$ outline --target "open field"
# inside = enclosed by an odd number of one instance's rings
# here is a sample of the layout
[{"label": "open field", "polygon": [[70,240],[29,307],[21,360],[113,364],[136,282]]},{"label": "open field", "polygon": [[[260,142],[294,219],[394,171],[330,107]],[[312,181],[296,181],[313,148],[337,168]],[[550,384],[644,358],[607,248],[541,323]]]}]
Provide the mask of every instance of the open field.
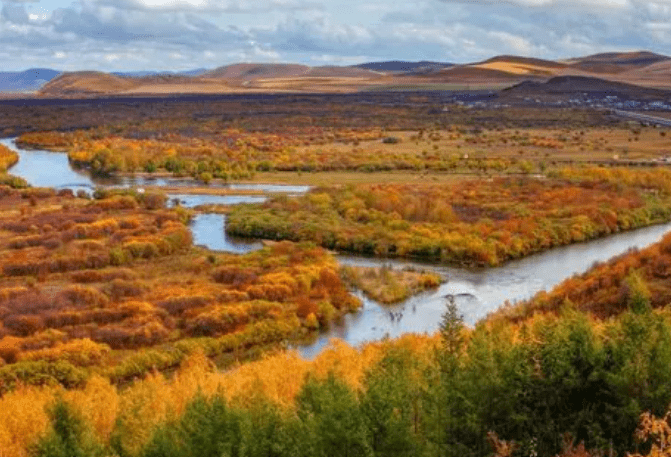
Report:
[{"label": "open field", "polygon": [[336,183],[344,185],[350,185],[378,183],[420,183],[428,181],[439,183],[455,183],[465,179],[477,178],[477,172],[459,174],[455,173],[433,172],[429,170],[421,173],[414,171],[391,171],[387,172],[379,171],[373,173],[354,171],[329,171],[316,173],[304,172],[272,172],[256,173],[251,181],[243,179],[239,182],[262,183],[276,183],[317,186],[326,186]]},{"label": "open field", "polygon": [[[342,126],[327,128],[324,119],[315,118],[309,127],[310,116],[276,117],[223,121],[212,118],[196,127],[194,121],[176,113],[158,123],[154,121],[130,122],[69,132],[37,132],[22,135],[19,139],[21,145],[67,151],[72,162],[100,174],[146,172],[161,176],[166,173],[209,181],[213,179],[294,182],[321,184],[332,182],[399,182],[417,179],[417,173],[429,173],[430,179],[442,182],[454,179],[443,175],[486,175],[542,173],[552,168],[583,163],[601,165],[663,165],[671,147],[671,138],[664,129],[647,128],[597,112],[557,110],[550,115],[531,110],[519,119],[514,116],[525,110],[513,110],[495,120],[489,111],[464,110],[454,107],[438,112],[435,117],[426,116],[419,108],[386,108],[376,113],[377,119],[364,118],[369,107],[358,105],[356,115],[338,121]],[[415,124],[416,129],[397,129],[400,123]],[[407,122],[401,117],[392,117],[395,111],[407,117]],[[580,121],[589,123],[580,129]],[[333,108],[342,112],[343,105]],[[376,120],[381,127],[373,127]]]}]

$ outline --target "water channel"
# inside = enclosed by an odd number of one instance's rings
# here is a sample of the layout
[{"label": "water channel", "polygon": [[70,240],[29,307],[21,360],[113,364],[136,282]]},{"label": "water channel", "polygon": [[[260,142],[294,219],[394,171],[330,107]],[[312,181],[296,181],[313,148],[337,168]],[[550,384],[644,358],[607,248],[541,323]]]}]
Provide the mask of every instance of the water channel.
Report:
[{"label": "water channel", "polygon": [[[437,329],[448,295],[454,296],[460,311],[468,324],[473,324],[508,301],[513,302],[529,298],[539,291],[549,289],[572,275],[584,272],[597,262],[602,262],[633,248],[642,248],[656,242],[671,229],[671,222],[619,234],[588,242],[557,248],[494,268],[472,270],[403,261],[366,258],[340,255],[339,260],[343,265],[378,266],[387,265],[393,268],[410,267],[438,271],[447,281],[435,290],[418,295],[394,306],[383,306],[358,294],[365,305],[358,313],[348,315],[320,334],[313,343],[296,348],[306,357],[313,357],[323,349],[331,338],[339,338],[353,345],[386,337],[396,337],[409,332],[432,332]],[[38,186],[90,191],[98,186],[168,186],[172,188],[194,186],[193,181],[168,178],[155,179],[127,177],[102,181],[75,170],[69,164],[66,154],[17,148],[12,139],[3,139],[1,143],[17,151],[21,159],[9,172],[27,180],[31,185]],[[226,216],[218,214],[198,214],[191,223],[194,243],[218,251],[244,253],[260,248],[262,243],[229,238],[225,232]],[[185,207],[214,203],[229,205],[244,203],[259,203],[265,200],[265,195],[205,195],[189,193],[168,194],[171,201],[176,199]],[[225,186],[231,190],[244,191],[255,190],[270,193],[299,194],[308,191],[308,186],[290,186],[254,184],[230,184]]]},{"label": "water channel", "polygon": [[[51,187],[57,189],[70,189],[76,192],[83,191],[89,194],[97,187],[130,188],[143,188],[147,186],[189,189],[202,184],[190,179],[135,176],[124,176],[109,178],[94,178],[84,171],[74,169],[69,162],[67,154],[36,149],[24,149],[17,146],[14,138],[0,139],[0,143],[16,151],[19,155],[19,161],[11,169],[12,174],[23,178],[31,185],[41,187]],[[230,184],[216,185],[208,186],[243,192],[239,195],[230,194],[222,195],[183,193],[168,193],[168,206],[177,204],[190,209],[197,206],[214,204],[225,205],[235,205],[243,203],[262,203],[267,199],[267,195],[245,195],[244,192],[255,191],[273,194],[285,193],[291,195],[303,193],[309,190],[309,186],[287,186],[272,184]],[[194,244],[218,251],[245,253],[262,247],[261,242],[230,238],[225,231],[225,216],[217,214],[201,214],[194,215],[191,224]]]}]

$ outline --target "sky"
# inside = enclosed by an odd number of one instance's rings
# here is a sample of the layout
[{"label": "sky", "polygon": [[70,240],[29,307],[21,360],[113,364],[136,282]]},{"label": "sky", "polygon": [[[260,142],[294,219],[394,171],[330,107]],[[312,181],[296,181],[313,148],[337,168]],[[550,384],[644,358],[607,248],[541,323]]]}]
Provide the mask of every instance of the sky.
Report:
[{"label": "sky", "polygon": [[199,68],[212,68],[236,62],[292,62],[310,65],[344,65],[383,60],[427,60],[460,63],[472,62],[503,54],[558,59],[609,51],[648,50],[671,55],[671,0],[482,0],[425,0],[413,2],[394,0],[9,0],[2,0],[0,14],[0,72],[44,67],[67,71],[91,69],[105,71],[166,70],[178,71]]}]

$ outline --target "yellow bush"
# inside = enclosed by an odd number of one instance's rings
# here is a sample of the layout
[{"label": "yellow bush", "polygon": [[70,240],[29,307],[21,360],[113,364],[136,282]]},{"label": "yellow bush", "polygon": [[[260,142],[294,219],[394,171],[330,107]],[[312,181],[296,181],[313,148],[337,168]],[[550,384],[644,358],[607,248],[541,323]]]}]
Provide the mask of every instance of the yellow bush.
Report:
[{"label": "yellow bush", "polygon": [[0,398],[0,456],[5,457],[29,457],[28,448],[47,432],[49,424],[49,419],[46,412],[46,407],[54,400],[55,389],[28,387],[20,387],[14,391],[6,394]]},{"label": "yellow bush", "polygon": [[23,352],[18,355],[18,360],[44,360],[54,362],[60,360],[66,360],[76,365],[83,366],[95,365],[100,364],[104,357],[109,353],[110,349],[107,345],[94,342],[87,338],[71,340],[65,343],[58,343],[55,347],[41,349],[27,352]]}]

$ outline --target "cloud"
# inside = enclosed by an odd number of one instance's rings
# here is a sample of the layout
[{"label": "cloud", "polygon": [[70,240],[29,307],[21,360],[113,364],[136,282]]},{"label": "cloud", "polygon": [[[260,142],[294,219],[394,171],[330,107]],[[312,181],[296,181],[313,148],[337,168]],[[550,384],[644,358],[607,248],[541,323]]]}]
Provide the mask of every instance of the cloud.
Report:
[{"label": "cloud", "polygon": [[533,8],[564,7],[577,7],[583,9],[595,9],[602,10],[603,8],[612,9],[619,9],[626,8],[631,5],[631,0],[502,0],[440,0],[447,3],[453,2],[458,3],[485,5],[495,5],[508,4],[522,7]]},{"label": "cloud", "polygon": [[338,53],[342,55],[347,55],[352,52],[358,53],[360,49],[365,49],[377,40],[375,33],[370,29],[362,26],[346,24],[336,24],[325,17],[313,20],[307,20],[289,19],[271,28],[265,28],[253,29],[251,33],[257,36],[259,41],[273,46],[277,50],[293,53]]},{"label": "cloud", "polygon": [[513,54],[528,56],[531,55],[541,55],[545,49],[543,47],[535,45],[528,39],[522,36],[516,35],[503,31],[492,31],[487,33],[488,37],[493,40],[500,42],[508,49],[511,49]]},{"label": "cloud", "polygon": [[247,39],[244,33],[232,27],[224,29],[195,14],[162,12],[150,14],[143,12],[125,10],[85,1],[79,9],[71,8],[58,9],[54,11],[49,22],[54,31],[60,34],[68,34],[108,43],[159,42],[165,45],[174,44],[196,49],[202,49],[216,43],[224,46],[228,43],[235,44]]},{"label": "cloud", "polygon": [[24,5],[17,4],[13,3],[8,3],[3,6],[0,15],[3,20],[15,24],[25,24],[29,22],[29,16],[26,10]]},{"label": "cloud", "polygon": [[98,4],[105,5],[127,10],[174,12],[186,12],[246,14],[275,11],[281,11],[322,10],[321,3],[301,0],[245,0],[241,1],[229,0],[94,0]]},{"label": "cloud", "polygon": [[472,62],[499,54],[514,54],[548,58],[563,58],[611,50],[649,49],[662,53],[671,48],[671,0],[482,0],[421,0],[411,3],[392,0],[239,0],[54,0],[60,7],[48,9],[25,2],[9,2],[5,0],[0,11],[0,57],[6,65],[23,68],[27,65],[53,66],[59,69],[182,69],[217,66],[237,61],[286,61],[310,63],[355,63],[363,61],[397,59]]}]

